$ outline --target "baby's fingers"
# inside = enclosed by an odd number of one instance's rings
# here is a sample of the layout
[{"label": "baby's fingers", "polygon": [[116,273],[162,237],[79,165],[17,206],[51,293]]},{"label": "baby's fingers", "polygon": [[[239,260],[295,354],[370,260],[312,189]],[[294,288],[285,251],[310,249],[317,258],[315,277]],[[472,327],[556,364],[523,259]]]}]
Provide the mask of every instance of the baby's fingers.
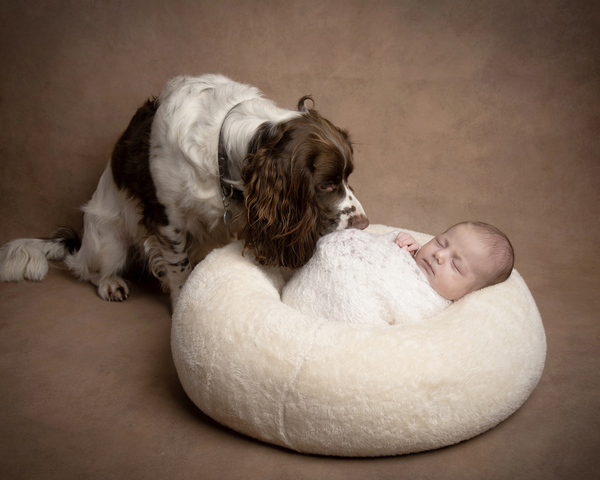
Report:
[{"label": "baby's fingers", "polygon": [[408,234],[404,232],[401,232],[396,236],[395,243],[401,247],[405,246],[410,244],[411,242],[412,237]]},{"label": "baby's fingers", "polygon": [[413,252],[418,251],[420,247],[418,243],[414,242],[406,247],[407,251],[409,252]]}]

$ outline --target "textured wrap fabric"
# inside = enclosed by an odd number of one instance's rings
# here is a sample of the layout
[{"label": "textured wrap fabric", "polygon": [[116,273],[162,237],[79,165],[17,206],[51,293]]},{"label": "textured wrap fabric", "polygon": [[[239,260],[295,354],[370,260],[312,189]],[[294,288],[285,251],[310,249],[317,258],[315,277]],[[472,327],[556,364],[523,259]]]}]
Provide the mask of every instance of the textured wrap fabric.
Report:
[{"label": "textured wrap fabric", "polygon": [[305,314],[348,323],[381,324],[415,324],[433,316],[451,304],[431,287],[411,255],[393,242],[399,230],[380,235],[354,229],[349,229],[332,233],[319,240],[315,254],[307,264],[292,277],[283,290],[282,302]]}]

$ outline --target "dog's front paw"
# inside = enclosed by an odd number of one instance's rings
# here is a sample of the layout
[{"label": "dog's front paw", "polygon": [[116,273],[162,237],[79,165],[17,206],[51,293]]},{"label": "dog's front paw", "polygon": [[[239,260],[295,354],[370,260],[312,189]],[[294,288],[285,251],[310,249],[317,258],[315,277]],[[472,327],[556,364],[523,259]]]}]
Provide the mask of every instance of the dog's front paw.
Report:
[{"label": "dog's front paw", "polygon": [[101,281],[98,286],[98,292],[101,298],[108,301],[122,301],[128,298],[130,291],[130,286],[128,281],[123,278],[118,276],[110,277]]}]

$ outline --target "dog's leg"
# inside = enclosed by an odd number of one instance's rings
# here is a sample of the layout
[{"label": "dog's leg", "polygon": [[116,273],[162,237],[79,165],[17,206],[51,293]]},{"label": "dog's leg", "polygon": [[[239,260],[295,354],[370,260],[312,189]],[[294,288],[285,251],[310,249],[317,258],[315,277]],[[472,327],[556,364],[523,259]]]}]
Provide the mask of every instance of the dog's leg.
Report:
[{"label": "dog's leg", "polygon": [[98,287],[98,293],[101,298],[108,301],[123,301],[129,296],[130,290],[129,283],[120,276],[126,265],[129,244],[124,236],[112,222],[108,224],[92,212],[85,212],[84,217],[84,233],[80,250],[75,254],[64,259],[67,266],[83,280],[89,281]]},{"label": "dog's leg", "polygon": [[188,255],[186,238],[184,234],[168,226],[159,229],[159,233],[148,237],[144,243],[144,249],[148,257],[148,261],[151,271],[161,282],[163,290],[169,291],[173,308],[174,308],[181,289],[190,274],[192,267]]},{"label": "dog's leg", "polygon": [[127,265],[127,256],[139,216],[134,213],[134,209],[124,195],[115,188],[109,169],[107,169],[101,178],[98,187],[91,200],[83,207],[84,213],[84,229],[81,247],[77,252],[65,258],[65,262],[70,269],[83,280],[89,281],[98,287],[98,292],[101,298],[108,301],[123,301],[129,296],[130,290],[129,284],[121,275]]}]

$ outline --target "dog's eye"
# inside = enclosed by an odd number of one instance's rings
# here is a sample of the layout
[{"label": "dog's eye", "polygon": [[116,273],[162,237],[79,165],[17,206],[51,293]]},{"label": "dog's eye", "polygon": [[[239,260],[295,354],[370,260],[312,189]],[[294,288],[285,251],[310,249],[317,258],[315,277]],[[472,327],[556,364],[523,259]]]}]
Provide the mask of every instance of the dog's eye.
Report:
[{"label": "dog's eye", "polygon": [[319,185],[319,189],[322,191],[328,192],[329,191],[333,191],[333,190],[335,186],[333,182],[326,182],[328,183],[323,183]]}]

